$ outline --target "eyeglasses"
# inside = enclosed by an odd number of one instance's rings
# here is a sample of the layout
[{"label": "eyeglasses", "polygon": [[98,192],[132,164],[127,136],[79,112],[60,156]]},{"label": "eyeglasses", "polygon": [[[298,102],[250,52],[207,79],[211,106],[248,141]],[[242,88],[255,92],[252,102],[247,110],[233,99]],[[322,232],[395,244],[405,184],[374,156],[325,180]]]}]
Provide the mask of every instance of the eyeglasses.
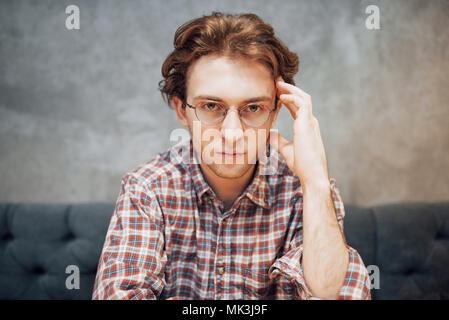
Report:
[{"label": "eyeglasses", "polygon": [[[271,113],[275,111],[277,107],[278,98],[276,96],[275,103],[275,108],[271,110],[266,105],[257,103],[251,103],[237,110],[241,120],[247,125],[251,127],[259,127],[265,124],[269,118]],[[207,125],[217,125],[223,122],[228,112],[229,108],[226,108],[222,103],[212,102],[205,102],[195,107],[185,102],[183,104],[195,110],[196,117],[203,123]]]}]

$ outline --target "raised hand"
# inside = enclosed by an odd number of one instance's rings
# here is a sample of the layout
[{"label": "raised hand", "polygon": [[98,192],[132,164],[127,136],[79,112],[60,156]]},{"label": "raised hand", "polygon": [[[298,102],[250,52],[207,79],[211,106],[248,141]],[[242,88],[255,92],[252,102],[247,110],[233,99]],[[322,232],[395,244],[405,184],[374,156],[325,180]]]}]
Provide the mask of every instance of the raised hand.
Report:
[{"label": "raised hand", "polygon": [[321,136],[317,119],[313,116],[312,97],[299,88],[285,82],[280,76],[276,82],[277,94],[281,103],[287,107],[294,120],[293,129],[293,141],[288,141],[283,136],[273,131],[269,134],[274,135],[271,141],[274,148],[282,155],[288,166],[299,178],[302,185],[309,185],[325,183],[329,184],[329,179],[327,163],[324,146]]}]

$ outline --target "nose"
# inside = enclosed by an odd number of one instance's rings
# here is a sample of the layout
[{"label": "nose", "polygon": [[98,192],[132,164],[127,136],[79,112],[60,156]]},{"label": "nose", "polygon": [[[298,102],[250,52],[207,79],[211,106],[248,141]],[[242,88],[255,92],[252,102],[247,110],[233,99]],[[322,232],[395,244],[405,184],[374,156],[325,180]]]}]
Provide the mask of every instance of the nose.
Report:
[{"label": "nose", "polygon": [[[221,132],[224,139],[224,143],[225,151],[231,152],[239,150],[238,146],[241,144],[244,136],[243,129],[240,117],[239,118],[238,110],[234,109],[229,109],[224,120],[223,120],[221,128]],[[234,149],[234,142],[236,145],[236,149]]]}]

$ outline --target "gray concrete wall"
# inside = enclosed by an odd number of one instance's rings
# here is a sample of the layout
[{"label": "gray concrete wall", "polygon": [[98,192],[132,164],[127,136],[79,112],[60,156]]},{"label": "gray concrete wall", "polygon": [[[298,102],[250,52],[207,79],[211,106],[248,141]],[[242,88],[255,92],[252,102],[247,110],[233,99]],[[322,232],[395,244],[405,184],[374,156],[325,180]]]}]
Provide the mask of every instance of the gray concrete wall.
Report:
[{"label": "gray concrete wall", "polygon": [[[449,200],[449,0],[358,1],[218,1],[108,1],[0,1],[0,201],[66,202],[115,201],[119,191],[121,177],[128,171],[169,147],[170,130],[180,127],[173,111],[165,105],[157,89],[162,61],[172,49],[173,35],[178,26],[189,19],[218,10],[230,12],[254,12],[273,25],[279,36],[300,57],[301,67],[296,79],[298,85],[312,95],[316,116],[319,120],[328,158],[331,176],[335,177],[346,202],[367,205],[405,201],[428,201]],[[65,7],[70,4],[78,5],[81,12],[81,30],[68,31],[65,27]],[[380,30],[367,30],[365,9],[371,3],[380,7]],[[292,121],[288,112],[283,109],[277,122],[282,134],[289,136]]]}]

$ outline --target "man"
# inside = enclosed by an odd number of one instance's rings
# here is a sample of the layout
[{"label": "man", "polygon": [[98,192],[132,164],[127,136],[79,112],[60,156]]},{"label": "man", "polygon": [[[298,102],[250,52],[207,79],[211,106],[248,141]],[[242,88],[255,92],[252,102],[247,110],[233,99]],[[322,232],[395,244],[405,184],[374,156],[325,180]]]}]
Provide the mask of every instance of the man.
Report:
[{"label": "man", "polygon": [[[299,63],[297,55],[289,50],[274,34],[272,27],[253,14],[233,15],[214,13],[186,23],[177,30],[174,43],[175,49],[167,58],[162,68],[164,79],[160,83],[161,92],[174,107],[181,124],[189,129],[191,139],[189,143],[176,146],[127,174],[122,180],[122,188],[112,217],[99,264],[93,298],[102,299],[362,299],[370,299],[368,273],[357,251],[346,244],[343,232],[344,207],[334,180],[329,178],[325,153],[317,121],[313,114],[311,97],[294,85],[293,77],[298,71]],[[293,117],[293,141],[288,141],[271,129],[283,104]]]}]

